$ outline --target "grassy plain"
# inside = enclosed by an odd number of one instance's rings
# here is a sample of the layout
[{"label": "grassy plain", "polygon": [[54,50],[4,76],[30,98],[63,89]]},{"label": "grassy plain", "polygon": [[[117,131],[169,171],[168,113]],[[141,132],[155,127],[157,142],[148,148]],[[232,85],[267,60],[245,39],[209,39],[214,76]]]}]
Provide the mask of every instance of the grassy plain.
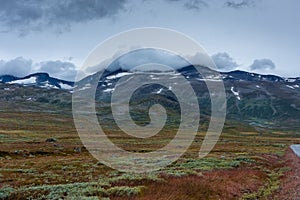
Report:
[{"label": "grassy plain", "polygon": [[[289,144],[300,143],[300,135],[292,132],[260,131],[259,133],[252,130],[231,128],[226,127],[213,151],[206,158],[200,159],[196,158],[205,133],[199,132],[190,148],[178,161],[159,171],[146,174],[133,174],[121,173],[106,166],[92,157],[82,144],[74,126],[71,112],[52,113],[46,112],[23,112],[0,112],[0,199],[130,199],[215,199],[266,199],[281,198],[282,184],[286,179],[286,175],[291,175],[292,166],[287,164],[286,154],[290,153]],[[140,144],[123,136],[113,130],[106,133],[115,141],[121,145],[126,143],[125,149],[131,151],[147,151],[155,149],[161,146],[162,141],[168,141],[175,134],[170,130],[161,134],[159,140],[148,141],[146,145]],[[294,194],[290,192],[286,199],[292,199]],[[288,191],[295,188],[283,188]]]}]

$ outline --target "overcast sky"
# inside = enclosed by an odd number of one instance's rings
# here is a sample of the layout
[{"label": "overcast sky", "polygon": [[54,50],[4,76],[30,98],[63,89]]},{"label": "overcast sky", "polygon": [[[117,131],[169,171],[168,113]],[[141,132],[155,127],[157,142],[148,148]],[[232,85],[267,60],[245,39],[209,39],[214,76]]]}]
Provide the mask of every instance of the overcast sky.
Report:
[{"label": "overcast sky", "polygon": [[300,36],[300,0],[294,0],[149,0],[67,0],[63,1],[57,0],[50,1],[46,0],[0,0],[0,74],[10,74],[18,76],[23,76],[33,72],[42,71],[47,72],[56,77],[70,80],[75,76],[76,72],[93,48],[108,37],[123,31],[134,28],[152,26],[170,28],[183,33],[191,37],[201,44],[212,57],[220,70],[225,71],[238,69],[267,74],[274,74],[293,77],[300,76]]}]

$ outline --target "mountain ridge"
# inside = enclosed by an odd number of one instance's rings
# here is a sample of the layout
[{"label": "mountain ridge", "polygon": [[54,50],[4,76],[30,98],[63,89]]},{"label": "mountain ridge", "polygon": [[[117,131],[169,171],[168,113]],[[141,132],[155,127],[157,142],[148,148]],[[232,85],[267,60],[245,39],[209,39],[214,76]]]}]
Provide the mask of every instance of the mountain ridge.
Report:
[{"label": "mountain ridge", "polygon": [[[206,85],[206,81],[223,80],[227,101],[227,119],[233,120],[249,124],[256,127],[288,129],[292,127],[299,130],[300,126],[300,78],[285,78],[273,75],[264,75],[248,72],[238,70],[229,72],[220,72],[218,77],[208,75],[210,68],[204,68],[208,74],[207,79],[203,79],[197,70],[191,66],[181,69],[176,73],[170,72],[170,77],[175,84],[179,73],[187,79],[193,87],[198,98],[201,113],[205,114],[204,118],[210,114],[210,96]],[[91,87],[91,82],[98,83],[96,95],[96,100],[109,107],[111,96],[115,88],[116,84],[122,77],[129,78],[136,73],[123,70],[105,72],[98,82],[95,78],[98,78],[99,73],[88,76],[80,81],[75,83],[53,78],[45,73],[36,73],[20,78],[9,76],[0,76],[0,89],[2,92],[0,99],[0,103],[4,109],[10,103],[10,109],[16,109],[16,104],[20,104],[21,110],[33,110],[38,108],[45,109],[49,107],[55,106],[59,109],[63,108],[71,110],[72,100],[71,94],[75,91],[88,91]],[[178,108],[176,100],[172,95],[172,88],[168,88],[157,85],[153,86],[143,86],[136,92],[133,99],[137,108],[145,109],[139,105],[149,105],[153,95],[155,100],[163,103],[172,108]],[[145,74],[154,79],[160,79],[159,73],[153,72],[146,72]],[[30,102],[30,109],[28,109],[28,102]],[[64,88],[64,83],[69,87]],[[34,107],[36,102],[37,108]]]},{"label": "mountain ridge", "polygon": [[47,73],[42,72],[39,72],[31,74],[23,77],[18,77],[11,75],[4,75],[0,76],[0,82],[8,84],[18,84],[28,86],[36,86],[48,88],[65,89],[69,90],[70,89],[74,86],[74,82],[70,81],[68,81],[52,77]]},{"label": "mountain ridge", "polygon": [[[205,67],[208,70],[210,70],[220,74],[223,76],[223,80],[240,80],[257,81],[261,80],[262,81],[272,81],[277,82],[279,81],[293,83],[293,82],[298,83],[300,83],[300,77],[284,77],[276,75],[270,74],[262,74],[251,72],[240,70],[235,70],[227,72],[221,72]],[[59,84],[57,83],[61,82],[61,83],[69,85],[71,87],[73,87],[75,82],[73,81],[69,81],[50,76],[47,72],[37,72],[35,73],[29,74],[25,76],[21,77],[16,76],[7,74],[1,75],[0,76],[0,82],[3,83],[9,83],[15,81],[28,79],[33,77],[37,77],[38,78],[37,83],[37,85],[43,85],[40,83],[49,81],[51,85],[60,88]],[[125,72],[132,72],[128,70],[119,69],[112,71],[105,71],[103,72],[103,76],[109,76],[120,73]],[[193,67],[191,66],[187,66],[181,68],[177,70],[179,72],[183,72],[190,71],[189,67]],[[80,80],[81,81],[89,76],[88,76]],[[191,72],[195,74],[195,71]],[[89,75],[92,76],[95,74],[91,74],[93,75]],[[137,71],[133,71],[133,73],[135,72]]]}]

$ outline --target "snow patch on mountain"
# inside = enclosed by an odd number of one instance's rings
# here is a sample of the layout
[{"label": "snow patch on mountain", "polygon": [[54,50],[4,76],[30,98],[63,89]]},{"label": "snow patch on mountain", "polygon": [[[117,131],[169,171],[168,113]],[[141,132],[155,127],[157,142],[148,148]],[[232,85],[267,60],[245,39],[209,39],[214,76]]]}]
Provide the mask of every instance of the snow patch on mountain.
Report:
[{"label": "snow patch on mountain", "polygon": [[91,84],[89,83],[87,84],[86,84],[82,87],[77,90],[80,91],[86,90],[91,88]]},{"label": "snow patch on mountain", "polygon": [[60,89],[60,88],[49,83],[49,81],[47,81],[42,85],[38,87],[50,89],[52,88],[53,89]]},{"label": "snow patch on mountain", "polygon": [[123,77],[124,76],[132,74],[133,73],[126,72],[122,72],[120,73],[119,73],[115,75],[111,75],[106,77],[106,79],[110,79],[109,80]]},{"label": "snow patch on mountain", "polygon": [[157,92],[157,94],[160,94],[163,90],[163,88],[160,88]]},{"label": "snow patch on mountain", "polygon": [[241,99],[239,95],[239,92],[238,91],[234,91],[234,87],[232,85],[231,90],[231,92],[235,95],[238,100],[242,100]]},{"label": "snow patch on mountain", "polygon": [[296,89],[292,86],[288,85],[285,86],[291,89]]},{"label": "snow patch on mountain", "polygon": [[73,87],[67,84],[61,83],[60,84],[61,89],[69,90],[73,89]]},{"label": "snow patch on mountain", "polygon": [[104,90],[102,91],[104,92],[112,92],[116,89],[114,88],[108,88]]},{"label": "snow patch on mountain", "polygon": [[38,78],[35,77],[29,77],[31,78],[17,80],[9,82],[9,84],[22,84],[26,85],[31,84],[35,84],[36,83],[36,79]]}]

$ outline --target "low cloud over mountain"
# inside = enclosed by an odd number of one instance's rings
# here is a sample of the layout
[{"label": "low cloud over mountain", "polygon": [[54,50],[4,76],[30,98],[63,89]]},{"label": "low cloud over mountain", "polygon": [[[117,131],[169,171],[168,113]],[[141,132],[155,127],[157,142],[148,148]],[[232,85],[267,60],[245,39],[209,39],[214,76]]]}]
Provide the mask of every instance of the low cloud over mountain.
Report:
[{"label": "low cloud over mountain", "polygon": [[250,67],[251,70],[274,70],[276,67],[273,61],[269,59],[256,59]]},{"label": "low cloud over mountain", "polygon": [[20,77],[28,75],[31,71],[32,67],[32,60],[23,58],[24,57],[18,57],[14,59],[8,61],[0,60],[0,74],[4,75],[8,74],[9,75],[14,75]]},{"label": "low cloud over mountain", "polygon": [[39,64],[40,66],[38,70],[44,72],[46,72],[55,77],[57,77],[66,80],[74,80],[74,76],[75,77],[77,72],[74,64],[70,62],[66,62],[57,60],[58,61],[50,61],[42,62]]},{"label": "low cloud over mountain", "polygon": [[[74,81],[78,69],[75,64],[71,62],[71,60],[64,61],[58,60],[54,60],[39,62],[34,62],[30,59],[27,59],[22,57],[18,57],[9,61],[0,60],[0,75],[13,75],[19,77],[23,77],[31,73],[40,72],[44,72],[48,73],[52,76],[61,79],[70,81]],[[188,63],[180,59],[177,56],[169,54],[167,52],[148,49],[146,52],[142,51],[134,51],[128,54],[128,56],[121,56],[118,60],[120,66],[124,69],[130,69],[130,67],[139,65],[147,63],[158,63],[162,64],[176,68],[180,68],[188,65]],[[219,71],[230,71],[238,69],[240,65],[226,52],[222,52],[212,55],[211,57]],[[272,70],[276,70],[276,66],[272,60],[268,59],[255,59],[252,65],[248,67],[251,70],[260,73],[266,73],[264,72],[272,73],[271,69]],[[208,57],[198,54],[189,58],[193,61],[196,56],[198,61],[200,60],[203,61],[202,65],[209,64]],[[96,73],[102,67],[97,66],[92,68],[91,66],[90,73]],[[112,65],[111,70],[115,70]],[[116,60],[118,57],[116,55]]]},{"label": "low cloud over mountain", "polygon": [[211,56],[217,67],[217,69],[221,70],[225,70],[227,71],[235,69],[239,66],[234,60],[232,57],[230,57],[228,53],[224,52],[222,53],[218,53]]},{"label": "low cloud over mountain", "polygon": [[76,68],[74,64],[70,62],[60,61],[61,60],[51,61],[47,61],[38,63],[34,63],[31,59],[26,59],[22,57],[18,57],[16,58],[8,61],[0,60],[0,75],[11,75],[19,77],[23,77],[31,73],[40,72],[46,72],[50,74],[51,76],[59,78],[65,80],[73,80],[76,75]]}]

